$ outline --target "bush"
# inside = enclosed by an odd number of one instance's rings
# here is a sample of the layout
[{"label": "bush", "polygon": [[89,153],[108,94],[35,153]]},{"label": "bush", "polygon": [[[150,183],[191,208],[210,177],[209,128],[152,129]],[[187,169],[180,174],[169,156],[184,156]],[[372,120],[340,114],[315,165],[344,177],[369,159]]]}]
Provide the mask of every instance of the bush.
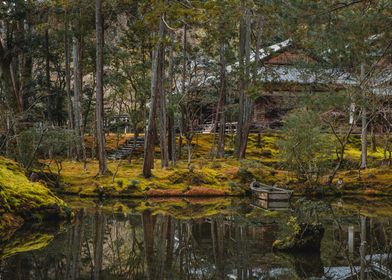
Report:
[{"label": "bush", "polygon": [[26,130],[20,133],[18,141],[18,161],[24,165],[28,164],[33,157],[48,157],[52,158],[61,157],[66,157],[69,147],[76,145],[79,141],[79,137],[74,130],[66,129],[60,127],[50,128],[35,127]]},{"label": "bush", "polygon": [[281,151],[281,155],[286,162],[289,169],[297,175],[298,179],[311,182],[308,183],[317,183],[320,176],[326,174],[330,167],[330,163],[328,159],[333,147],[332,143],[327,135],[322,133],[322,128],[320,120],[318,116],[315,112],[308,110],[298,110],[288,115],[285,119],[283,129],[285,137],[277,142]]}]

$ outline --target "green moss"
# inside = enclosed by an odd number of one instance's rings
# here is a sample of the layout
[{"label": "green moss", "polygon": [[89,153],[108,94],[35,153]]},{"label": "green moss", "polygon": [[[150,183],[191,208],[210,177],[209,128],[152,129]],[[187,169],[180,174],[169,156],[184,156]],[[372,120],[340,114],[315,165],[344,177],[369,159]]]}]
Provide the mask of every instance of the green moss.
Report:
[{"label": "green moss", "polygon": [[6,243],[5,246],[1,248],[1,254],[0,259],[4,259],[9,257],[18,253],[26,252],[40,249],[45,247],[53,240],[54,236],[49,234],[38,233],[32,234],[25,236],[25,235]]},{"label": "green moss", "polygon": [[63,201],[55,196],[50,190],[40,183],[33,183],[28,180],[20,166],[13,161],[0,156],[0,214],[5,213],[12,213],[21,216],[26,219],[42,219],[58,217],[64,217],[67,215],[68,209]]},{"label": "green moss", "polygon": [[201,199],[190,199],[172,198],[170,199],[151,199],[140,201],[138,205],[135,209],[137,212],[150,211],[154,215],[169,215],[178,219],[184,220],[201,218],[214,216],[215,215],[227,213],[229,211],[231,203],[230,199],[215,198]]},{"label": "green moss", "polygon": [[[286,165],[276,144],[283,134],[271,131],[266,131],[261,134],[260,144],[257,134],[250,134],[247,150],[246,160],[239,161],[232,156],[233,138],[227,134],[225,152],[225,158],[212,161],[210,156],[212,135],[208,134],[199,134],[194,137],[193,142],[191,172],[185,159],[179,160],[175,167],[161,169],[160,159],[155,159],[152,178],[144,179],[141,173],[143,161],[141,156],[135,156],[130,163],[123,162],[119,168],[114,183],[112,176],[98,177],[98,162],[94,160],[89,161],[87,171],[83,171],[82,162],[64,161],[61,182],[63,186],[62,191],[67,194],[74,194],[82,196],[98,196],[102,187],[106,196],[117,197],[175,196],[184,195],[196,187],[204,187],[214,191],[220,191],[227,195],[243,195],[248,188],[250,182],[254,179],[262,181],[267,184],[285,185],[294,190],[296,194],[303,194],[305,190],[304,184],[299,181],[295,174],[285,169]],[[348,145],[343,164],[335,179],[342,178],[346,189],[337,192],[333,189],[327,194],[336,195],[356,192],[374,195],[392,195],[392,174],[391,169],[378,166],[383,156],[380,149],[375,153],[369,151],[369,167],[375,167],[362,172],[362,176],[359,180],[357,170],[360,154],[360,139],[355,134]],[[336,158],[336,153],[332,150],[325,163],[332,167]],[[118,161],[108,161],[109,170],[117,170]],[[321,184],[327,182],[329,173],[319,179]],[[364,190],[364,185],[373,187]],[[111,139],[113,143],[115,135],[110,135]],[[15,205],[18,201],[10,201]],[[349,174],[348,170],[355,170]],[[158,145],[155,150],[159,152]]]}]

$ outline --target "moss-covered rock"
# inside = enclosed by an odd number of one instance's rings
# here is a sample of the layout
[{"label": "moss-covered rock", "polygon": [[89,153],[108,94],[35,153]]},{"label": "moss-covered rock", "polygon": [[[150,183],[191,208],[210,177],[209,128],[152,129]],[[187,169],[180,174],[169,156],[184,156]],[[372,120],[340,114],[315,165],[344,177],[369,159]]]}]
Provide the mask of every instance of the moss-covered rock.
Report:
[{"label": "moss-covered rock", "polygon": [[0,229],[4,230],[11,228],[18,227],[22,224],[21,219],[24,221],[37,220],[63,219],[70,216],[70,211],[62,200],[57,197],[47,188],[42,184],[38,182],[30,182],[24,173],[23,169],[15,162],[4,157],[0,157],[0,218]]}]

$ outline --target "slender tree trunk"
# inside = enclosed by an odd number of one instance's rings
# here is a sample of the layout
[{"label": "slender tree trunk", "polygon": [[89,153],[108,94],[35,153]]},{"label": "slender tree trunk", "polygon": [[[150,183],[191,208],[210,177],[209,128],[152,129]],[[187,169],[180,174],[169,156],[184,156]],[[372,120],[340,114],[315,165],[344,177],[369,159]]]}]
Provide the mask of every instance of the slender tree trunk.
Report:
[{"label": "slender tree trunk", "polygon": [[158,102],[157,98],[158,98],[161,91],[162,83],[161,81],[163,73],[164,49],[164,43],[163,41],[165,33],[165,25],[161,17],[158,36],[159,40],[154,51],[153,66],[152,80],[151,87],[151,101],[148,121],[148,125],[145,140],[145,146],[143,168],[143,175],[146,179],[152,176],[151,170],[152,170],[154,162],[154,148],[156,132],[156,113]]},{"label": "slender tree trunk", "polygon": [[186,70],[187,62],[187,24],[184,24],[183,33],[183,56],[182,75],[182,94],[185,95],[186,93],[186,78],[187,74]]},{"label": "slender tree trunk", "polygon": [[[78,85],[78,95],[79,101],[78,103],[80,107],[79,112],[80,110],[80,137],[82,153],[82,159],[84,163],[84,168],[86,171],[87,165],[86,158],[87,160],[86,149],[84,140],[84,136],[86,127],[84,124],[86,123],[85,118],[87,118],[88,114],[84,114],[83,109],[82,111],[82,106],[84,98],[83,93],[83,65],[84,43],[84,39],[82,34],[81,34],[78,40],[78,65],[77,69]],[[91,103],[91,100],[87,101]],[[82,16],[80,13],[80,17]]]},{"label": "slender tree trunk", "polygon": [[47,119],[49,122],[53,122],[53,118],[52,113],[53,107],[52,102],[53,104],[53,99],[51,95],[50,71],[50,59],[49,40],[49,32],[47,28],[45,31],[45,64],[46,80],[47,100]]},{"label": "slender tree trunk", "polygon": [[183,138],[183,128],[182,130],[183,125],[183,121],[184,117],[183,118],[183,113],[181,113],[181,123],[179,129],[180,130],[179,133],[178,151],[178,159],[181,159],[182,154]]},{"label": "slender tree trunk", "polygon": [[[173,165],[176,165],[176,135],[174,119],[174,111],[173,106],[170,108],[168,121],[169,129],[169,142],[170,148],[169,150],[170,158],[172,161]],[[172,103],[173,88],[174,74],[174,38],[175,34],[172,30],[170,33],[170,40],[169,57],[168,86],[168,90],[169,102]]]},{"label": "slender tree trunk", "polygon": [[224,110],[223,108],[225,100],[226,90],[226,68],[225,49],[226,45],[224,36],[221,40],[220,53],[220,78],[219,97],[215,117],[213,131],[213,137],[211,154],[213,160],[215,156],[215,136],[219,121],[220,119],[219,137],[218,142],[217,157],[220,158],[224,155],[224,147],[225,127]]},{"label": "slender tree trunk", "polygon": [[[104,240],[105,226],[106,222],[105,221],[105,217],[101,210],[97,210],[97,212],[95,215],[94,226],[95,224],[94,235],[94,262],[93,279],[96,280],[101,279],[102,264],[103,258],[103,248]],[[96,0],[99,1],[101,0]]]},{"label": "slender tree trunk", "polygon": [[[167,121],[166,100],[164,82],[164,57],[163,55],[163,59],[158,62],[162,65],[158,66],[161,68],[162,74],[160,78],[159,96],[159,100],[160,126],[160,141],[161,161],[161,168],[168,167],[169,163],[169,155],[168,150],[169,146],[167,128]],[[164,45],[163,46],[162,52],[164,53],[165,52]],[[163,37],[162,40],[164,39]]]},{"label": "slender tree trunk", "polygon": [[238,122],[237,129],[237,137],[236,154],[239,159],[245,158],[245,154],[246,150],[249,132],[251,119],[253,104],[253,102],[250,97],[246,95],[246,91],[249,81],[250,67],[250,49],[251,17],[249,9],[245,9],[245,15],[241,18],[240,27],[240,67],[241,71],[240,84],[240,106]]},{"label": "slender tree trunk", "polygon": [[338,157],[338,161],[334,168],[332,173],[329,177],[327,184],[327,185],[331,185],[337,173],[340,169],[344,159],[344,156],[347,144],[348,144],[349,138],[350,137],[355,124],[355,121],[353,121],[350,126],[349,129],[345,135],[341,141],[339,137],[339,136],[331,123],[330,126],[331,128],[333,133],[340,144],[340,147]]},{"label": "slender tree trunk", "polygon": [[[362,126],[361,124],[362,129],[361,134],[361,163],[360,168],[363,169],[367,168],[367,112],[366,107],[365,100],[363,100],[361,120]],[[365,66],[362,62],[361,67],[361,80],[362,82],[365,78]],[[362,94],[364,99],[366,98],[366,94],[364,88],[361,88]]]},{"label": "slender tree trunk", "polygon": [[[260,54],[261,43],[263,26],[264,24],[264,20],[263,16],[259,15],[257,17],[256,33],[255,52],[255,57],[253,73],[253,82],[256,84],[260,81],[259,76],[260,76],[258,72],[259,72]],[[258,130],[257,139],[257,147],[261,148],[261,129]],[[253,116],[253,109],[252,111],[252,118]]]},{"label": "slender tree trunk", "polygon": [[[224,109],[223,109],[221,113],[220,120],[219,135],[218,139],[218,143],[217,158],[223,158],[224,156],[225,143],[226,129],[226,117]],[[223,104],[224,104],[226,99],[224,95]]]},{"label": "slender tree trunk", "polygon": [[187,136],[186,138],[187,150],[187,165],[189,170],[191,170],[191,164],[192,148],[192,138],[191,136]]},{"label": "slender tree trunk", "polygon": [[373,153],[377,152],[377,147],[376,134],[374,130],[375,130],[375,122],[372,122],[371,127],[371,149]]},{"label": "slender tree trunk", "polygon": [[82,156],[82,148],[81,129],[80,108],[79,96],[79,92],[80,84],[78,80],[79,74],[78,75],[79,63],[79,44],[78,40],[75,36],[73,39],[73,58],[74,76],[73,74],[74,79],[73,83],[74,91],[74,111],[75,127],[75,131],[79,139],[77,146],[77,157],[79,160]]},{"label": "slender tree trunk", "polygon": [[68,30],[69,26],[68,21],[68,12],[66,9],[65,14],[65,36],[64,40],[65,46],[64,45],[65,53],[65,66],[66,86],[66,91],[68,106],[68,127],[71,129],[75,128],[74,127],[73,107],[72,103],[71,90],[70,84],[71,82],[70,73],[70,62],[69,45]]},{"label": "slender tree trunk", "polygon": [[154,230],[156,222],[156,217],[152,215],[150,211],[147,210],[142,213],[143,234],[143,238],[145,254],[147,275],[147,279],[149,280],[153,280],[155,275],[154,252]]},{"label": "slender tree trunk", "polygon": [[103,86],[103,56],[104,34],[103,28],[102,7],[102,0],[96,0],[96,130],[98,146],[99,173],[99,175],[104,175],[107,171],[107,162],[105,148],[104,121]]},{"label": "slender tree trunk", "polygon": [[[185,22],[183,29],[183,40],[182,53],[183,57],[182,66],[182,83],[181,90],[182,96],[185,96],[186,92],[186,88],[187,64],[187,25]],[[183,109],[181,112],[181,119],[179,141],[178,155],[178,159],[181,159],[182,153],[183,135],[185,124],[185,119]]]},{"label": "slender tree trunk", "polygon": [[[235,153],[238,158],[239,156],[241,144],[241,137],[243,129],[243,120],[242,116],[244,113],[244,104],[245,92],[244,94],[245,89],[244,72],[244,45],[245,38],[244,33],[245,25],[243,15],[240,19],[239,34],[239,71],[240,75],[239,82],[239,114],[237,124],[236,134],[235,149]],[[244,1],[241,1],[242,6]]]}]

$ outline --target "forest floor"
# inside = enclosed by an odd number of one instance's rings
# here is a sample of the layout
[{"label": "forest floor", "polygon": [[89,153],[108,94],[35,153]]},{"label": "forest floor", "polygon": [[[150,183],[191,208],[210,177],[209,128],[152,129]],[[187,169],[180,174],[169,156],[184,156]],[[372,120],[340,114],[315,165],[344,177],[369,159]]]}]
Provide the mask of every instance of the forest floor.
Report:
[{"label": "forest floor", "polygon": [[[186,197],[199,196],[233,196],[244,195],[249,188],[250,182],[256,179],[268,184],[284,185],[294,190],[297,195],[305,194],[306,189],[305,185],[299,181],[293,173],[288,171],[283,160],[280,155],[277,143],[281,136],[273,131],[262,135],[259,142],[257,135],[250,135],[246,159],[239,161],[233,157],[234,136],[227,136],[225,158],[212,160],[210,155],[212,135],[200,134],[195,136],[193,141],[191,166],[189,169],[186,159],[186,146],[183,147],[182,159],[178,161],[177,166],[161,169],[159,157],[159,147],[156,148],[156,154],[155,167],[152,178],[146,179],[141,175],[143,161],[142,154],[135,154],[131,160],[113,161],[108,162],[110,174],[102,177],[97,176],[98,172],[98,163],[94,160],[89,160],[85,171],[82,162],[70,161],[62,161],[61,180],[61,186],[56,190],[63,193],[84,196],[146,197],[182,196]],[[392,169],[381,164],[383,157],[382,149],[378,148],[376,152],[369,151],[369,168],[365,170],[359,170],[358,165],[360,154],[360,141],[359,136],[354,135],[348,144],[343,168],[336,176],[336,180],[340,178],[344,182],[342,186],[338,188],[334,186],[316,188],[316,190],[328,194],[357,194],[380,195],[392,195]],[[113,135],[107,135],[107,150],[113,150],[132,135],[128,134],[120,137]],[[331,170],[335,153],[331,150]],[[327,179],[327,175],[320,180],[322,185]],[[87,146],[92,143],[91,139],[87,139]]]}]

